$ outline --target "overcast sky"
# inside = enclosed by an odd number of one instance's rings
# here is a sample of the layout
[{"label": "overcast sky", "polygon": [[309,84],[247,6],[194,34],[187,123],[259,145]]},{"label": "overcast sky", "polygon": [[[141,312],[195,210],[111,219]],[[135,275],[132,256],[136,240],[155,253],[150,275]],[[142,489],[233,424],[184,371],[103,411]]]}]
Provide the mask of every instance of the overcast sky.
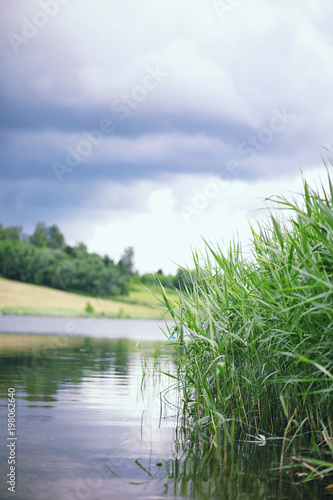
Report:
[{"label": "overcast sky", "polygon": [[0,0],[1,56],[0,90],[1,164],[0,205],[2,224],[23,225],[25,233],[31,233],[37,221],[58,225],[70,244],[84,240],[90,250],[118,259],[126,246],[135,248],[136,267],[140,272],[175,271],[176,264],[191,265],[191,247],[202,246],[202,237],[214,242],[228,241],[237,232],[245,244],[248,236],[248,221],[262,216],[263,198],[300,186],[300,167],[313,183],[322,169],[321,156],[332,144],[333,33],[332,29],[333,7],[331,0],[280,0],[276,2],[264,0],[168,0],[121,0]]}]

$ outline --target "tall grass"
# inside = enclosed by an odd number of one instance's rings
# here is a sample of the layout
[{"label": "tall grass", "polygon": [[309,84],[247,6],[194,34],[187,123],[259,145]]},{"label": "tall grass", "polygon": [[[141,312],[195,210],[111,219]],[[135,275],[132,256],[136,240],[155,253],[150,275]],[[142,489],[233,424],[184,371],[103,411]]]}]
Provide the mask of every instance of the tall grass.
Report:
[{"label": "tall grass", "polygon": [[261,223],[258,230],[252,229],[252,253],[246,259],[239,243],[233,242],[226,254],[206,242],[206,254],[204,258],[193,252],[194,268],[189,274],[191,282],[186,290],[179,291],[176,303],[170,300],[163,289],[163,300],[175,322],[170,332],[178,349],[178,379],[184,402],[184,420],[190,434],[200,429],[201,437],[220,449],[221,443],[239,433],[282,438],[284,455],[297,443],[298,450],[305,445],[315,451],[321,450],[321,459],[332,455],[333,346],[333,186],[329,177],[328,188],[314,191],[304,179],[300,202],[282,197],[274,199],[278,206],[288,210],[288,218],[282,219],[271,215],[267,223]]}]

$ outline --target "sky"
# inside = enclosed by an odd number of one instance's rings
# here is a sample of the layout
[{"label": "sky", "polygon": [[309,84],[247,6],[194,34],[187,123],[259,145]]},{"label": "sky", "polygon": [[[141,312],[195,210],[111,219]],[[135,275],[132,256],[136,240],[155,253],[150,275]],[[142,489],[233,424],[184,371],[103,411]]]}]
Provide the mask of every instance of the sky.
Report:
[{"label": "sky", "polygon": [[136,269],[141,273],[158,271],[175,272],[178,266],[191,266],[193,248],[203,249],[203,240],[226,246],[234,236],[249,245],[249,225],[267,214],[264,199],[272,195],[296,192],[301,187],[301,170],[312,185],[325,176],[322,158],[332,150],[333,33],[332,28],[333,3],[329,0],[282,0],[278,2],[259,0],[168,0],[121,0],[0,0],[0,111],[0,221],[5,225],[22,225],[25,233],[31,234],[38,221],[58,225],[70,245],[83,240],[89,249],[118,260],[126,247],[134,246]]}]

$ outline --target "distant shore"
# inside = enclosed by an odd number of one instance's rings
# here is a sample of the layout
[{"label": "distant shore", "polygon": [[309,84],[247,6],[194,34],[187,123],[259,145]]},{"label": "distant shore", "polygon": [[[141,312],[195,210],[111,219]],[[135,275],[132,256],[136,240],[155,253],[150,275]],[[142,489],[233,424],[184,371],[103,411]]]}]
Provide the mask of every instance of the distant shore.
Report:
[{"label": "distant shore", "polygon": [[139,319],[145,319],[162,320],[164,312],[155,296],[138,284],[133,286],[130,295],[125,297],[117,297],[110,299],[97,298],[54,289],[42,286],[29,284],[6,279],[0,277],[0,314],[5,315],[12,315],[62,317],[110,318]]}]

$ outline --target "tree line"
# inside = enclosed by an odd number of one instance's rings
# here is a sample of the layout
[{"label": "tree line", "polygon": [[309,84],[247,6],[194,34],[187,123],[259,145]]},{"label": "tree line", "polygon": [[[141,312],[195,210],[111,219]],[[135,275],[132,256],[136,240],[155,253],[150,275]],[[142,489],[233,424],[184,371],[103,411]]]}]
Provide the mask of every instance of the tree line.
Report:
[{"label": "tree line", "polygon": [[165,276],[161,269],[155,273],[147,273],[140,276],[134,269],[134,251],[132,247],[127,247],[119,261],[115,263],[107,254],[103,257],[96,253],[90,253],[84,243],[80,242],[73,246],[67,244],[57,225],[47,226],[42,222],[38,222],[32,235],[25,235],[22,231],[22,226],[11,226],[5,227],[0,223],[0,275],[6,278],[23,282],[51,287],[62,290],[83,293],[98,297],[110,297],[129,294],[130,279],[135,277],[148,287],[158,280],[164,287],[185,288],[190,281],[185,271],[179,268],[175,276],[171,275]]},{"label": "tree line", "polygon": [[117,264],[106,255],[102,257],[96,253],[89,253],[85,244],[81,242],[73,246],[66,244],[65,239],[56,225],[47,226],[43,222],[38,222],[34,233],[30,236],[23,235],[21,226],[10,226],[5,228],[0,223],[0,274],[6,278],[29,283],[52,287],[63,290],[85,293],[95,296],[106,297],[118,295],[127,295],[129,288],[129,281],[133,273],[133,259],[134,253],[131,247],[127,248]]}]

